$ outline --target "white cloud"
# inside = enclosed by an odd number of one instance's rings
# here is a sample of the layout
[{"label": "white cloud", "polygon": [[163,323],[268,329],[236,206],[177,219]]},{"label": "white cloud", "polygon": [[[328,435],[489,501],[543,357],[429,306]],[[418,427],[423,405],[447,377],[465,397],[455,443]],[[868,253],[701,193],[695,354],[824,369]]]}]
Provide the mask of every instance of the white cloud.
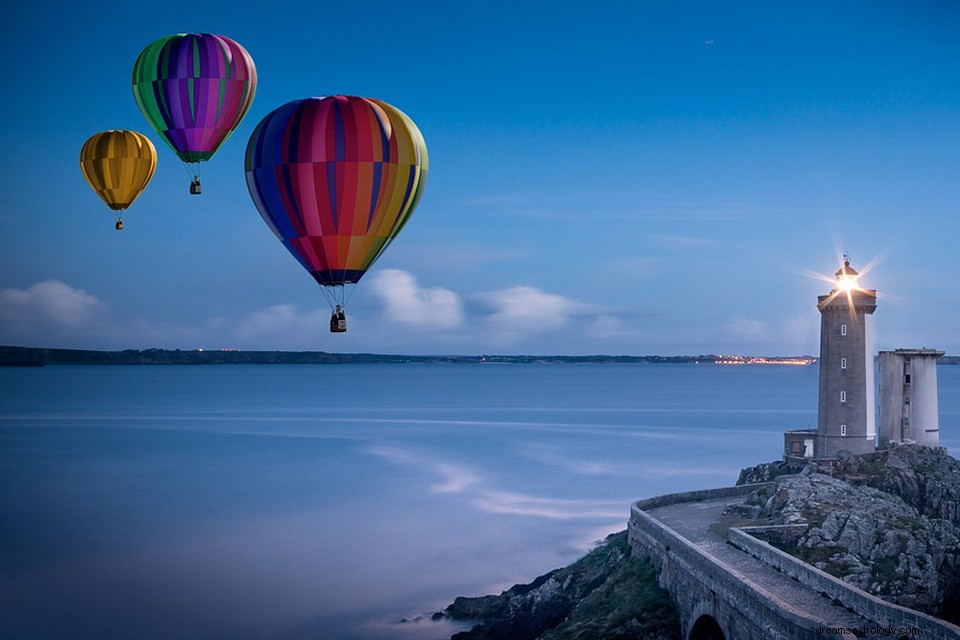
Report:
[{"label": "white cloud", "polygon": [[591,336],[602,339],[608,339],[631,340],[637,338],[636,332],[625,326],[623,321],[619,318],[610,314],[601,314],[595,318],[588,332]]},{"label": "white cloud", "polygon": [[59,280],[49,280],[37,283],[26,289],[7,288],[0,291],[0,340],[9,343],[59,342],[64,335],[93,330],[106,331],[106,305],[93,295],[81,289],[75,288]]},{"label": "white cloud", "polygon": [[437,287],[431,288],[421,288],[413,274],[406,271],[394,269],[387,269],[377,273],[371,282],[371,288],[385,303],[385,312],[391,321],[431,329],[449,329],[461,326],[464,321],[463,305],[458,294],[450,290]]},{"label": "white cloud", "polygon": [[536,288],[527,286],[517,286],[511,288],[479,294],[477,298],[496,310],[485,319],[492,324],[508,328],[514,331],[528,331],[560,328],[568,324],[572,316],[593,312],[597,309],[593,306],[562,296],[545,292]]},{"label": "white cloud", "polygon": [[254,312],[240,319],[235,326],[233,332],[237,339],[248,341],[255,341],[260,339],[273,340],[299,334],[304,335],[315,335],[328,328],[329,312],[323,309],[316,309],[301,313],[291,304],[272,305],[265,309]]},{"label": "white cloud", "polygon": [[38,283],[28,288],[0,290],[0,343],[56,347],[104,349],[151,348],[216,348],[392,352],[400,349],[415,352],[479,353],[502,349],[532,352],[562,352],[564,340],[574,339],[580,348],[602,349],[602,343],[614,341],[619,345],[636,338],[620,312],[528,286],[517,286],[463,296],[443,287],[422,287],[411,272],[389,269],[372,274],[361,304],[347,312],[350,331],[331,340],[326,329],[330,311],[325,307],[281,303],[231,314],[205,315],[202,308],[178,308],[174,299],[166,309],[141,313],[136,291],[108,303],[83,290],[56,280]]}]

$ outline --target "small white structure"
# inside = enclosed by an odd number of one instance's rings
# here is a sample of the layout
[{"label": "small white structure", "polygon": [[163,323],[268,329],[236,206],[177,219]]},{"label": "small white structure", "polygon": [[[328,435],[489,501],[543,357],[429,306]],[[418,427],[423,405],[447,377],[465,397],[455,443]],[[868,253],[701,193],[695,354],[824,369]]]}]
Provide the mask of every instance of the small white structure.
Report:
[{"label": "small white structure", "polygon": [[902,443],[914,443],[930,447],[939,447],[938,393],[937,388],[937,360],[945,352],[925,349],[898,349],[894,351],[880,351],[879,359],[879,449]]}]

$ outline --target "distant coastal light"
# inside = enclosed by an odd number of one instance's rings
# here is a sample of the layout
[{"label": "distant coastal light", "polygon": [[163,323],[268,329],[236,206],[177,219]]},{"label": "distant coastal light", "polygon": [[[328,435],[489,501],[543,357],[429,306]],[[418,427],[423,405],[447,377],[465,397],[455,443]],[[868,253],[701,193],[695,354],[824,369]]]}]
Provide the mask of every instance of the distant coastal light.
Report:
[{"label": "distant coastal light", "polygon": [[786,357],[782,358],[774,357],[751,357],[735,355],[719,356],[714,360],[714,364],[723,365],[744,365],[751,364],[774,365],[791,365],[798,366],[815,364],[817,360],[812,357]]}]

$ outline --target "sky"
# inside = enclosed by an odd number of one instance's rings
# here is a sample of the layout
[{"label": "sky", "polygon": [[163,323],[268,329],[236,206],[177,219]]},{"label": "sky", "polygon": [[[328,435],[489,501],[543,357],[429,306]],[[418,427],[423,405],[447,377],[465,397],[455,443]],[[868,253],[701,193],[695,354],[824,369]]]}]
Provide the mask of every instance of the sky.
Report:
[{"label": "sky", "polygon": [[[179,6],[150,3],[20,3],[6,12],[8,25],[0,50],[5,61],[0,142],[0,344],[68,348],[270,349],[427,354],[674,354],[817,355],[819,340],[816,297],[830,291],[844,252],[880,298],[873,322],[876,349],[929,347],[960,355],[960,251],[960,37],[960,5],[954,2],[822,1],[786,2],[371,2],[286,2],[269,11],[264,3],[210,2]],[[249,197],[242,172],[245,144],[260,119],[287,101],[334,93],[382,98],[417,122],[430,152],[430,171],[422,201],[408,225],[358,285],[348,306],[349,332],[328,333],[329,309],[317,285],[269,231]],[[260,82],[250,112],[204,170],[203,196],[190,197],[184,168],[139,112],[131,92],[131,70],[138,51],[160,36],[193,31],[223,34],[244,45],[256,63]],[[154,140],[160,161],[154,178],[114,231],[112,214],[83,180],[77,159],[84,141],[99,130],[137,129]]]}]

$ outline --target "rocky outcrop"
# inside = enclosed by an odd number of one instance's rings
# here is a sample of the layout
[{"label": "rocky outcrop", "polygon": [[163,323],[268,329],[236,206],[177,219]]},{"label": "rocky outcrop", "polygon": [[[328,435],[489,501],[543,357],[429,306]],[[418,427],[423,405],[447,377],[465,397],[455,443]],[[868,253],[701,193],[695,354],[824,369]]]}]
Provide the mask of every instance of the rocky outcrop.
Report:
[{"label": "rocky outcrop", "polygon": [[611,536],[600,546],[572,565],[547,573],[528,584],[516,585],[500,594],[477,597],[459,597],[446,609],[435,616],[477,623],[471,630],[455,634],[451,640],[671,640],[680,637],[679,617],[669,599],[669,595],[658,586],[653,568],[646,560],[631,557],[625,531]]},{"label": "rocky outcrop", "polygon": [[960,463],[942,451],[912,445],[861,456],[843,454],[829,466],[812,461],[798,474],[778,477],[772,487],[762,490],[750,498],[764,516],[780,524],[807,523],[808,529],[791,545],[780,545],[786,551],[858,587],[891,602],[919,610],[953,622],[960,622],[960,472]]},{"label": "rocky outcrop", "polygon": [[762,463],[755,466],[742,469],[737,480],[736,485],[752,484],[769,482],[781,475],[793,473],[800,470],[792,467],[786,462],[772,462],[770,463]]},{"label": "rocky outcrop", "polygon": [[855,482],[861,481],[884,492],[898,496],[923,515],[960,525],[960,462],[949,456],[944,448],[932,448],[914,445],[902,445],[888,450],[862,456],[844,455],[839,457],[836,463],[835,475]]}]

